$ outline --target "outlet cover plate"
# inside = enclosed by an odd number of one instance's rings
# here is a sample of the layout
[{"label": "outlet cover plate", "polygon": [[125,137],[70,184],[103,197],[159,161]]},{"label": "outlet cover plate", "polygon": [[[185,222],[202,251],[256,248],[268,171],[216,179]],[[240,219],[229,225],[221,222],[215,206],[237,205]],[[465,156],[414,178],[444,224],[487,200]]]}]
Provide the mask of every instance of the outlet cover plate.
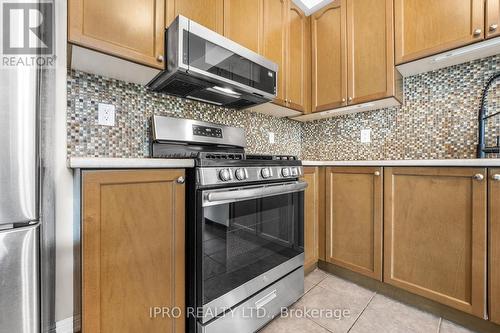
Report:
[{"label": "outlet cover plate", "polygon": [[361,143],[370,143],[371,141],[371,129],[362,129],[361,132]]},{"label": "outlet cover plate", "polygon": [[268,132],[269,138],[269,142],[270,144],[274,144],[275,142],[275,136],[274,132]]},{"label": "outlet cover plate", "polygon": [[108,126],[115,126],[115,106],[112,104],[99,103],[98,106],[98,123],[99,125]]}]

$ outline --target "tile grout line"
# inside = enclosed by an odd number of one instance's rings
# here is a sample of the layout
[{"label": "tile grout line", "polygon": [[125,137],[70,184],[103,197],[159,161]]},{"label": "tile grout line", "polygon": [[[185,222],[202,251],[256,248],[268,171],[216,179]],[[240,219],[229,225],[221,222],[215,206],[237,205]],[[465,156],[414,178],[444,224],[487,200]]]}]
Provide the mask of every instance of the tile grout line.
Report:
[{"label": "tile grout line", "polygon": [[437,333],[440,333],[441,329],[442,319],[444,318],[440,317],[439,320],[438,324]]},{"label": "tile grout line", "polygon": [[317,326],[321,327],[327,331],[331,333],[335,333],[335,332],[326,327],[319,323],[307,317],[305,318],[307,319],[317,325]]},{"label": "tile grout line", "polygon": [[374,293],[370,299],[360,313],[354,321],[348,330],[347,333],[349,333],[351,330],[355,325],[366,309],[372,301],[377,294],[377,292],[374,292]]}]

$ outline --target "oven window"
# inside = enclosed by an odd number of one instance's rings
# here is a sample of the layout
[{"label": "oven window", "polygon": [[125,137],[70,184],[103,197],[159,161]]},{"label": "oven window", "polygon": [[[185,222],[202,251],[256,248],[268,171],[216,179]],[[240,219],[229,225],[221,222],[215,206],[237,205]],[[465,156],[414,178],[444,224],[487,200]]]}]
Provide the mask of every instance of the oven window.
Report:
[{"label": "oven window", "polygon": [[257,199],[207,207],[203,208],[202,232],[203,238],[203,256],[202,265],[203,283],[202,288],[204,305],[273,268],[303,253],[303,223],[299,223],[303,218],[302,212],[303,192],[298,192]]},{"label": "oven window", "polygon": [[271,94],[275,94],[276,73],[267,69],[260,65],[252,62],[247,59],[224,48],[210,42],[190,32],[184,32],[184,63],[188,65],[216,75],[266,92]]}]

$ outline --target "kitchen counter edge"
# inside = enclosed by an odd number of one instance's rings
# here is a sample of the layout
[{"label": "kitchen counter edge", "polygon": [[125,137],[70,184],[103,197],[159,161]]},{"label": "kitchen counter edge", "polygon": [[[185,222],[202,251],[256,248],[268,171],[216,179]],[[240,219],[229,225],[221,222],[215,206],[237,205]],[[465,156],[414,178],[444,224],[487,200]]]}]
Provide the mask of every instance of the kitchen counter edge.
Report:
[{"label": "kitchen counter edge", "polygon": [[149,168],[190,168],[194,167],[194,159],[170,159],[148,158],[95,158],[73,157],[68,160],[68,167],[74,169],[120,169]]},{"label": "kitchen counter edge", "polygon": [[376,167],[393,166],[406,166],[413,167],[411,166],[419,167],[423,166],[464,167],[500,167],[500,159],[446,159],[424,160],[392,160],[356,161],[325,161],[303,160],[302,162],[304,166],[372,166]]}]

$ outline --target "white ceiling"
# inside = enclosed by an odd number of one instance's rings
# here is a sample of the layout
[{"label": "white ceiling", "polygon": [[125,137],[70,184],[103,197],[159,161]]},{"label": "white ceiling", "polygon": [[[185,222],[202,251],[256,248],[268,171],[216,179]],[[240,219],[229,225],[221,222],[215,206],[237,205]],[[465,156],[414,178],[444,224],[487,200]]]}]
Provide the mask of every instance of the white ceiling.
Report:
[{"label": "white ceiling", "polygon": [[306,15],[310,15],[333,1],[334,0],[292,0],[293,2],[303,10]]}]

